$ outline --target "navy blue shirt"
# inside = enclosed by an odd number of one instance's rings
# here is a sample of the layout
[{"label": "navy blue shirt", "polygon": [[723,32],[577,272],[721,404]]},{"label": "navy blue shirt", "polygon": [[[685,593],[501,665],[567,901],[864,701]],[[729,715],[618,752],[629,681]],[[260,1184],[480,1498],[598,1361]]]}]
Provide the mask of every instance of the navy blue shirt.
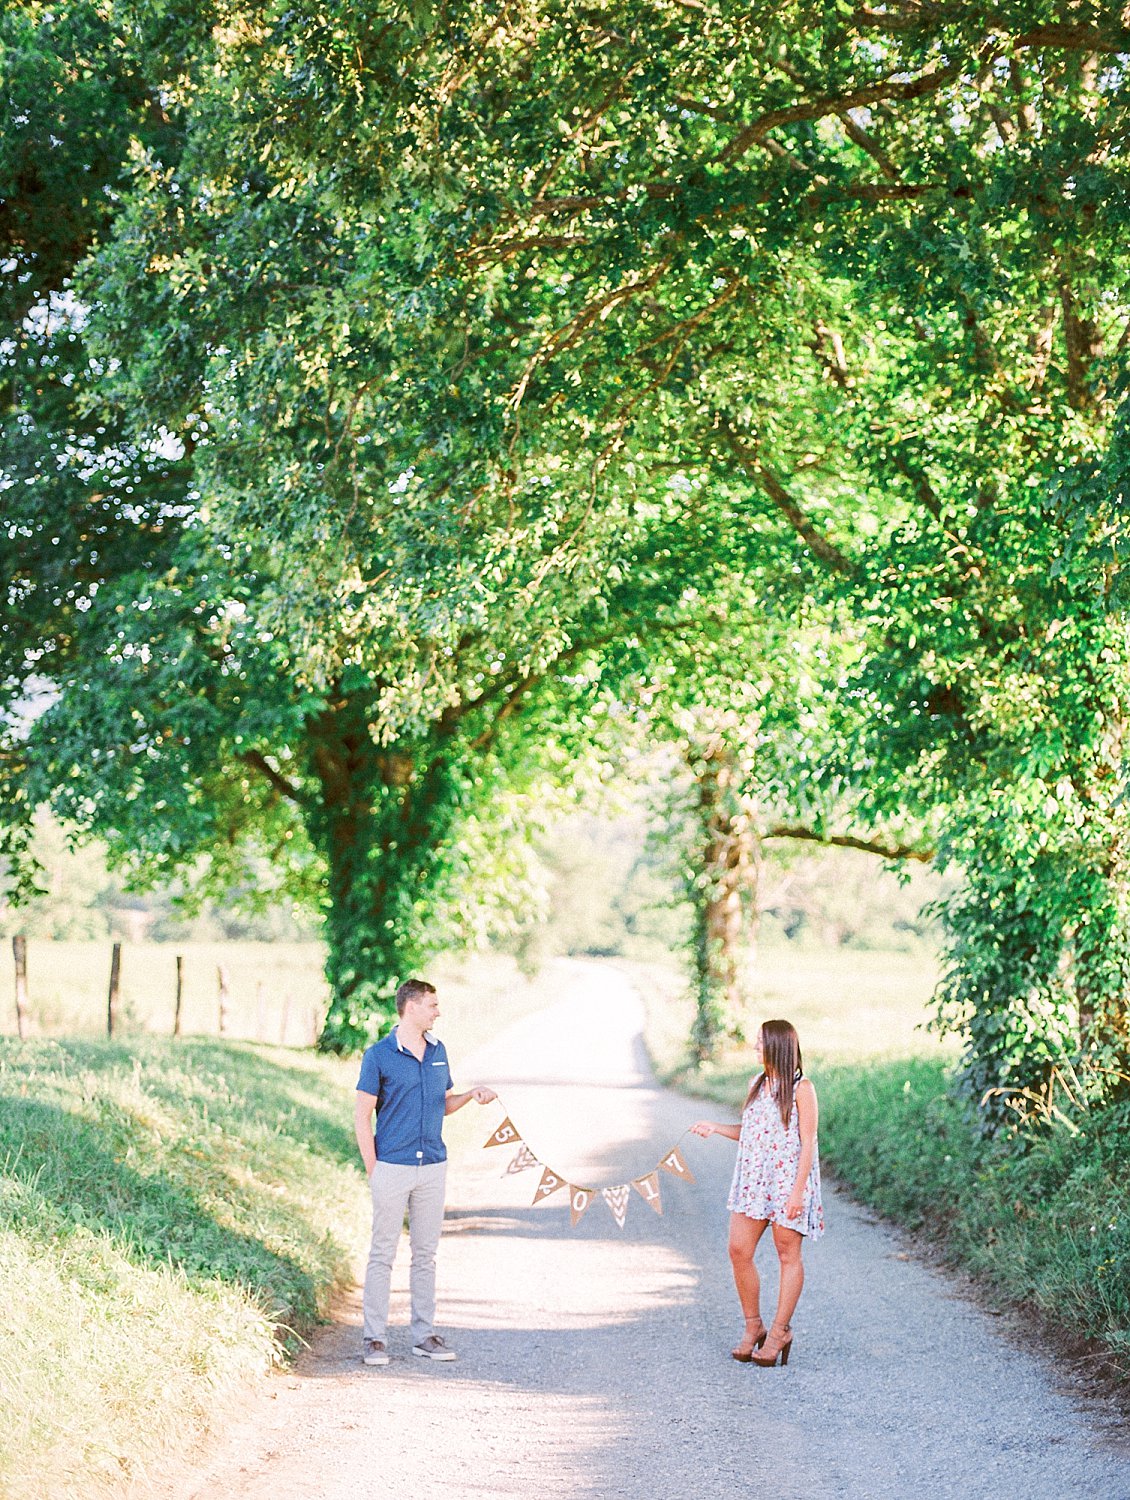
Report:
[{"label": "navy blue shirt", "polygon": [[357,1090],[377,1096],[375,1140],[377,1161],[401,1165],[419,1166],[444,1162],[447,1154],[441,1135],[446,1095],[453,1085],[444,1044],[425,1034],[425,1051],[422,1060],[400,1045],[395,1027],[386,1037],[364,1051]]}]

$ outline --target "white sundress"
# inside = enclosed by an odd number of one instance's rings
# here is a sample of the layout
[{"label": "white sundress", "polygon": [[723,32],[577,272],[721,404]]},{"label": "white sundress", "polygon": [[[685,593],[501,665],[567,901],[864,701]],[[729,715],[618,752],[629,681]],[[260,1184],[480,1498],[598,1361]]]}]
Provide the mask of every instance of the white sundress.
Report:
[{"label": "white sundress", "polygon": [[815,1240],[824,1233],[818,1149],[814,1149],[812,1166],[804,1191],[802,1212],[792,1221],[786,1215],[786,1206],[796,1178],[801,1149],[798,1114],[795,1098],[787,1126],[783,1125],[779,1105],[767,1082],[743,1113],[734,1172],[727,1208],[755,1219],[769,1220]]}]

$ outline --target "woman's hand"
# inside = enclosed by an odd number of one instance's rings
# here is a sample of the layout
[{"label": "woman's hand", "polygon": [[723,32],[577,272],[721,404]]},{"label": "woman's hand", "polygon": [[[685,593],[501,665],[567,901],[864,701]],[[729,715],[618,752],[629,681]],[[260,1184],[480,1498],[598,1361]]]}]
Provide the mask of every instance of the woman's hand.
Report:
[{"label": "woman's hand", "polygon": [[717,1127],[715,1123],[707,1120],[700,1120],[689,1127],[691,1132],[701,1137],[706,1138],[716,1133]]},{"label": "woman's hand", "polygon": [[804,1193],[793,1190],[787,1202],[785,1212],[787,1219],[792,1220],[800,1216],[804,1207]]}]

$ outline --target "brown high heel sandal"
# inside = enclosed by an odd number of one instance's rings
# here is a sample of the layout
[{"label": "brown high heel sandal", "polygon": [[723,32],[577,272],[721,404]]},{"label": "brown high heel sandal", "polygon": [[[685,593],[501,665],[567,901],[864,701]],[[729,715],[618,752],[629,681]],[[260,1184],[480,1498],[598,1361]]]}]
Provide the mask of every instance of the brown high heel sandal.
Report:
[{"label": "brown high heel sandal", "polygon": [[[766,1341],[767,1331],[759,1315],[756,1319],[748,1318],[744,1320],[747,1330],[746,1335],[736,1348],[731,1351],[733,1359],[746,1363],[751,1362],[755,1350],[759,1349]],[[760,1335],[751,1339],[748,1330],[749,1326],[754,1323],[760,1325],[761,1330]]]},{"label": "brown high heel sandal", "polygon": [[763,1367],[771,1367],[776,1365],[779,1356],[781,1367],[787,1365],[793,1341],[793,1334],[790,1325],[779,1331],[775,1323],[769,1333],[765,1349],[760,1355],[755,1353],[751,1355],[751,1362]]}]

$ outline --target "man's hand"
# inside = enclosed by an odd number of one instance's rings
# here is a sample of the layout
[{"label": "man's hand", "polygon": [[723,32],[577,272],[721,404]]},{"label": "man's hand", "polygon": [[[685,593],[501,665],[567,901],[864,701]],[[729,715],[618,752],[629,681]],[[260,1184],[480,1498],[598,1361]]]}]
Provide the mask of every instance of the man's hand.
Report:
[{"label": "man's hand", "polygon": [[484,1105],[497,1099],[497,1095],[495,1091],[485,1086],[477,1086],[470,1091],[475,1101],[480,1105]]}]

